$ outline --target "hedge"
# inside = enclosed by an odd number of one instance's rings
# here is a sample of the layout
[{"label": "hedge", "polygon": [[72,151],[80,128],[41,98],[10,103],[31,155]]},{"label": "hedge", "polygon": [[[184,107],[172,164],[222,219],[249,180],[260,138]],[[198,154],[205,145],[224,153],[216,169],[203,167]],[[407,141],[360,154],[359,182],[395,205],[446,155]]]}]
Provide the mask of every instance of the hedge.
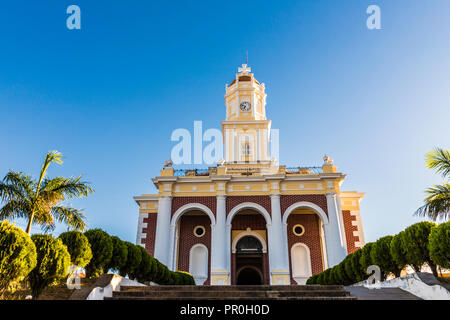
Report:
[{"label": "hedge", "polygon": [[384,279],[391,273],[398,277],[401,271],[406,265],[411,265],[417,272],[424,263],[429,265],[435,276],[437,276],[437,266],[444,268],[450,268],[450,222],[443,223],[438,226],[430,222],[420,222],[409,227],[395,236],[386,236],[379,239],[375,242],[368,243],[362,248],[348,255],[341,263],[318,274],[312,276],[307,280],[307,284],[334,285],[332,284],[348,285],[362,281],[368,278],[366,271],[370,265],[376,265],[380,267]]},{"label": "hedge", "polygon": [[36,256],[37,257],[35,244],[27,234],[19,228],[12,225],[6,220],[5,220],[0,223],[0,296],[14,284],[24,279],[37,264]]}]

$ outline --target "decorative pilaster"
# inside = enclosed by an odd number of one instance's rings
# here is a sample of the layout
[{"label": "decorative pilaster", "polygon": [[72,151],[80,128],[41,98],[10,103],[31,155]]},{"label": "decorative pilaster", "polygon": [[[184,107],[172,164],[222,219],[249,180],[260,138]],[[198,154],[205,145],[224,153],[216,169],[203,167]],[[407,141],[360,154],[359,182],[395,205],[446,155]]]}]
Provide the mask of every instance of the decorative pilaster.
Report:
[{"label": "decorative pilaster", "polygon": [[172,252],[170,252],[170,247],[173,240],[174,239],[170,239],[170,224],[171,216],[172,200],[172,196],[167,195],[163,195],[159,197],[158,211],[157,224],[156,229],[155,242],[154,257],[164,264],[170,267],[169,265],[171,258]]},{"label": "decorative pilaster", "polygon": [[336,192],[330,192],[326,193],[328,214],[329,218],[329,224],[324,225],[324,229],[327,253],[327,259],[329,268],[334,266],[341,262],[347,255],[346,243],[342,216],[342,212],[339,211],[340,207],[337,202],[338,200]]},{"label": "decorative pilaster", "polygon": [[275,193],[270,195],[271,199],[271,212],[272,224],[267,226],[268,236],[269,256],[269,260],[271,280],[271,284],[276,285],[287,285],[290,283],[289,272],[289,264],[287,244],[284,238],[283,227],[281,217],[280,193]]},{"label": "decorative pilaster", "polygon": [[227,238],[226,234],[227,230],[226,223],[226,195],[217,195],[216,220],[216,224],[212,227],[211,264],[211,285],[226,285],[230,284],[229,278],[230,270],[227,265]]}]

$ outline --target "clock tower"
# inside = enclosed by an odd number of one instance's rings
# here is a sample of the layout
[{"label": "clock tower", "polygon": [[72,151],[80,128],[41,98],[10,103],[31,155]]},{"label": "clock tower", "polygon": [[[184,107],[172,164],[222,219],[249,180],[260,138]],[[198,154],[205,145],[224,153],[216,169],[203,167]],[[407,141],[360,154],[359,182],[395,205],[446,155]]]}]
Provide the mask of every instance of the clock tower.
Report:
[{"label": "clock tower", "polygon": [[225,161],[228,163],[270,163],[270,157],[269,146],[271,121],[266,119],[266,96],[264,83],[260,84],[255,78],[247,64],[243,64],[238,70],[236,77],[231,83],[226,85],[225,103],[226,109],[226,120],[222,122],[222,128],[224,140],[224,149]]}]

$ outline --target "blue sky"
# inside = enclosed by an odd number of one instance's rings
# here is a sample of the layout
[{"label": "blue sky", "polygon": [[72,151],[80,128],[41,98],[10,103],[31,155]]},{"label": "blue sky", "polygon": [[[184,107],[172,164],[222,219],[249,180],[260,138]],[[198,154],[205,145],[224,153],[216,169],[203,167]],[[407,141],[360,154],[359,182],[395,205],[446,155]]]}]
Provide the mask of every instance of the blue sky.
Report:
[{"label": "blue sky", "polygon": [[[169,3],[142,1],[11,1],[3,4],[0,13],[0,176],[12,169],[37,175],[46,151],[57,149],[65,155],[65,165],[51,167],[49,175],[82,175],[95,186],[95,195],[71,203],[86,210],[90,227],[99,227],[126,240],[135,241],[138,208],[131,197],[156,191],[150,179],[157,175],[174,144],[169,138],[175,128],[193,129],[193,120],[203,120],[203,128],[219,128],[225,114],[223,97],[226,83],[233,79],[248,50],[250,65],[257,79],[266,84],[268,115],[274,128],[280,128],[280,159],[289,166],[321,164],[324,153],[331,155],[340,171],[349,175],[341,188],[367,193],[361,205],[366,240],[372,241],[383,235],[396,233],[419,219],[411,215],[422,204],[425,188],[442,180],[424,166],[424,153],[436,146],[449,148],[450,134],[450,2],[446,0],[420,1],[347,0],[343,1],[173,1]],[[66,8],[73,3],[81,7],[82,30],[67,30],[66,25]],[[382,30],[368,30],[366,9],[372,3],[381,7]],[[58,226],[56,234],[66,229]]]}]

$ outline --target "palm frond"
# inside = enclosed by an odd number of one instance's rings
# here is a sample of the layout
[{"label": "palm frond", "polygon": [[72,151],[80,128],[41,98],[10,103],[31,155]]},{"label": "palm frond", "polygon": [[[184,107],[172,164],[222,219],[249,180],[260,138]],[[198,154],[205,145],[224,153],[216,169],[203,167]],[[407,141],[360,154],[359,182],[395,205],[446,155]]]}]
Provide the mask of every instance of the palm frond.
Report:
[{"label": "palm frond", "polygon": [[[10,170],[3,179],[3,185],[10,187],[5,187],[5,189],[8,188],[11,196],[15,197],[31,199],[34,194],[35,183],[30,175],[25,174],[20,172],[17,172]],[[8,199],[14,199],[13,197]]]},{"label": "palm frond", "polygon": [[85,224],[86,217],[82,211],[71,207],[61,206],[54,206],[51,211],[56,220],[64,223],[76,230],[84,231],[86,228],[86,222]]},{"label": "palm frond", "polygon": [[431,151],[426,154],[426,163],[427,167],[431,169],[435,169],[437,173],[441,173],[444,177],[447,177],[450,173],[450,151],[439,148],[435,148],[435,149]]},{"label": "palm frond", "polygon": [[62,164],[63,162],[61,153],[57,151],[51,151],[47,153],[47,154],[42,167],[37,185],[37,191],[39,191],[41,184],[45,177],[47,169],[52,162],[59,164]]},{"label": "palm frond", "polygon": [[6,219],[25,218],[29,218],[30,212],[31,212],[30,208],[30,204],[26,202],[17,200],[9,200],[0,210],[0,220]]},{"label": "palm frond", "polygon": [[447,220],[450,216],[450,183],[446,183],[442,185],[435,185],[432,187],[427,189],[426,192],[428,195],[425,199],[425,205],[419,208],[415,213],[415,215],[428,217],[435,221],[439,218],[443,220]]},{"label": "palm frond", "polygon": [[85,197],[92,193],[93,193],[93,189],[90,187],[88,182],[80,181],[82,176],[76,178],[70,177],[71,178],[58,177],[51,179],[44,179],[40,193],[40,197],[57,197],[57,195],[60,195],[62,199],[68,199],[76,197]]}]

